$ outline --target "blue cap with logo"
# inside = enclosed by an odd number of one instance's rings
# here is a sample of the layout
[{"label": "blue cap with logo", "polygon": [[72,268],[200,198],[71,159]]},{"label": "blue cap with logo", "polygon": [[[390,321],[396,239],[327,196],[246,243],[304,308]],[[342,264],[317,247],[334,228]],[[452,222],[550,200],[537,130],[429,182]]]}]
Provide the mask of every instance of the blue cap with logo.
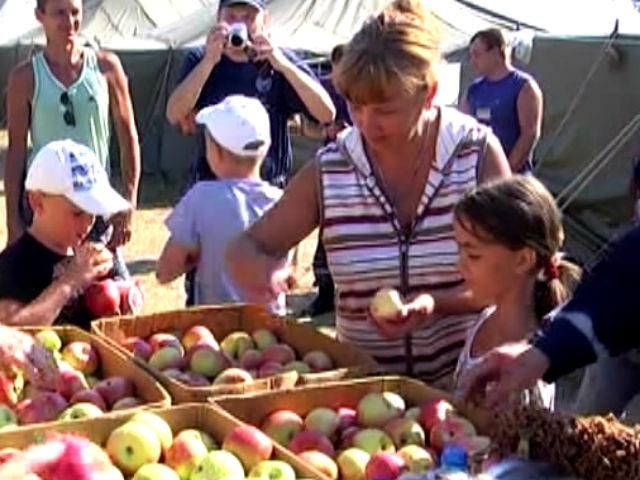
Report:
[{"label": "blue cap with logo", "polygon": [[220,0],[219,5],[219,9],[223,8],[238,5],[248,5],[253,7],[261,11],[266,9],[266,4],[265,0]]}]

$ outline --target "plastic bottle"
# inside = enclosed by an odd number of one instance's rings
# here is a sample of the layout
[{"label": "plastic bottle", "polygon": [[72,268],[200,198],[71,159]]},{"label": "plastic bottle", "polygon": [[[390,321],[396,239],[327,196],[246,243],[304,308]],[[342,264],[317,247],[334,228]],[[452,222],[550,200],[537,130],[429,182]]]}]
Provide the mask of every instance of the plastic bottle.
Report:
[{"label": "plastic bottle", "polygon": [[458,445],[450,445],[445,447],[442,453],[440,461],[440,467],[429,473],[428,480],[470,480],[468,464],[468,456],[466,451]]}]

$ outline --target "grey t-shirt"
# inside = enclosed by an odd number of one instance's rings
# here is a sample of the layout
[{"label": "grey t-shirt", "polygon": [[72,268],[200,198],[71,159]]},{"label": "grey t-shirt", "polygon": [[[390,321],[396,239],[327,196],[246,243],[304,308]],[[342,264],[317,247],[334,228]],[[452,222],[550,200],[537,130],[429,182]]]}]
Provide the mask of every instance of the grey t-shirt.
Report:
[{"label": "grey t-shirt", "polygon": [[243,298],[225,273],[224,264],[224,253],[228,243],[263,215],[282,195],[282,190],[260,180],[244,179],[225,179],[223,180],[201,181],[194,185],[177,204],[165,222],[171,234],[172,241],[189,249],[197,249],[200,253],[196,269],[195,284],[195,305],[243,302]]}]

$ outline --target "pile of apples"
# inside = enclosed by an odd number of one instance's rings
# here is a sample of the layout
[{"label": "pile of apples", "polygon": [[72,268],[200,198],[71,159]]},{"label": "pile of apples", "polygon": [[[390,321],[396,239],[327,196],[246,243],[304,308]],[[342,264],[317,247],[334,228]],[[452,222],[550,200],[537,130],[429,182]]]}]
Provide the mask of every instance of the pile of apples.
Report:
[{"label": "pile of apples", "polygon": [[129,351],[155,369],[168,376],[190,386],[201,387],[250,383],[256,379],[269,377],[290,371],[306,374],[330,370],[335,367],[331,357],[323,351],[317,350],[306,353],[301,359],[290,345],[281,342],[271,330],[259,329],[252,332],[236,331],[229,334],[219,343],[207,326],[197,325],[190,328],[185,333],[156,333],[145,339],[138,337],[127,337],[120,343]]},{"label": "pile of apples", "polygon": [[303,417],[290,410],[279,410],[271,413],[264,419],[260,428],[275,441],[283,445],[331,479],[354,480],[381,480],[410,479],[437,467],[439,455],[446,445],[454,443],[465,449],[470,456],[490,448],[490,439],[478,435],[472,423],[458,414],[449,402],[442,400],[430,401],[421,406],[407,408],[405,400],[395,392],[369,393],[360,400],[356,408],[342,407],[336,409],[325,407],[314,408]]},{"label": "pile of apples", "polygon": [[99,380],[100,364],[99,353],[91,343],[82,341],[73,341],[63,346],[62,340],[54,330],[42,330],[35,335],[36,342],[51,350],[59,370],[54,392],[39,390],[25,381],[24,373],[16,370],[11,376],[0,373],[0,429],[43,422],[59,420],[70,420],[95,417],[105,412],[135,407],[140,405],[144,402],[136,396],[135,387],[131,380],[119,375]]},{"label": "pile of apples", "polygon": [[[271,459],[274,449],[272,440],[257,428],[248,425],[236,427],[224,438],[221,446],[207,433],[198,429],[185,429],[175,435],[167,422],[157,414],[147,411],[143,411],[134,415],[130,420],[113,430],[109,435],[103,449],[88,441],[74,442],[76,449],[69,455],[75,455],[76,461],[68,462],[77,468],[79,464],[86,464],[88,469],[100,467],[100,475],[90,476],[98,472],[86,472],[85,477],[78,472],[73,476],[49,477],[58,480],[63,478],[78,479],[122,480],[127,477],[133,480],[234,480],[257,479],[296,480],[296,474],[293,468],[284,461]],[[0,464],[8,461],[19,453],[15,448],[0,450]],[[86,462],[89,457],[100,461]],[[64,459],[57,459],[58,468]],[[61,441],[54,438],[53,442]]]}]

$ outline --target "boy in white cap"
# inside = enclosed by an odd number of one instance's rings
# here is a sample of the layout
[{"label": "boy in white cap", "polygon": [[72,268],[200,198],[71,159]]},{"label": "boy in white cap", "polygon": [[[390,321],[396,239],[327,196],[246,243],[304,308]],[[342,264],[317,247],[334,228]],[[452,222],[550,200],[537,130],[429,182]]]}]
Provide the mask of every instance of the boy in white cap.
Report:
[{"label": "boy in white cap", "polygon": [[112,255],[105,247],[85,240],[97,216],[107,217],[130,208],[130,204],[110,186],[107,175],[92,150],[71,140],[61,140],[49,143],[39,151],[28,170],[25,185],[30,205],[34,213],[32,225],[13,243],[0,253],[0,323],[13,326],[50,325],[59,320],[87,328],[90,319],[79,297],[86,287],[94,281],[107,275],[113,267]]},{"label": "boy in white cap", "polygon": [[[283,191],[260,179],[260,168],[271,144],[269,116],[259,100],[241,95],[232,95],[216,105],[204,108],[196,115],[196,122],[205,126],[207,162],[219,180],[204,180],[195,184],[180,201],[166,220],[166,224],[171,234],[159,260],[156,274],[160,283],[167,283],[195,267],[196,271],[194,299],[196,305],[243,302],[251,299],[241,298],[224,273],[224,254],[227,244],[259,218],[281,197]],[[279,311],[284,310],[284,298],[271,308]]]}]

